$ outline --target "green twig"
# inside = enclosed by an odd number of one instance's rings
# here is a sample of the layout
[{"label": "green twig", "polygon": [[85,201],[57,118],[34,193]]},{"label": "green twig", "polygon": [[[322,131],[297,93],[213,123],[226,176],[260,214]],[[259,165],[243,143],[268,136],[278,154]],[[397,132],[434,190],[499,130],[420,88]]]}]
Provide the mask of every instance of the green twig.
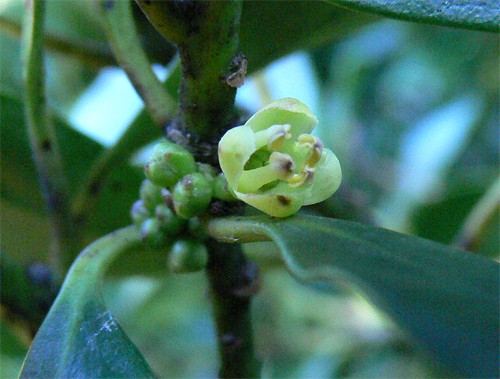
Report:
[{"label": "green twig", "polygon": [[[92,43],[67,39],[57,35],[46,34],[44,39],[45,47],[49,50],[77,58],[81,62],[83,62],[92,67],[97,68],[116,64],[115,60],[108,47],[103,42],[102,44],[94,41]],[[19,24],[0,15],[0,31],[5,32],[15,37],[21,37],[22,33],[22,28]]]},{"label": "green twig", "polygon": [[263,230],[258,228],[248,226],[248,224],[239,222],[241,220],[249,219],[247,217],[243,218],[238,216],[233,217],[217,218],[208,221],[206,224],[206,230],[211,237],[221,242],[230,243],[244,243],[268,241],[271,240]]},{"label": "green twig", "polygon": [[454,246],[470,251],[477,251],[489,226],[490,226],[492,222],[498,222],[498,212],[500,208],[500,179],[497,180],[475,206],[466,219],[461,229],[455,239],[453,243]]},{"label": "green twig", "polygon": [[246,58],[238,52],[240,18],[242,7],[242,1],[192,1],[186,2],[178,1],[156,2],[137,0],[138,4],[156,28],[168,39],[177,44],[180,53],[182,74],[179,96],[179,112],[177,117],[167,129],[167,138],[190,150],[200,162],[217,164],[217,144],[221,137],[230,127],[235,126],[238,122],[234,104],[236,89],[243,82],[227,80],[239,74],[243,78],[246,71]]},{"label": "green twig", "polygon": [[44,44],[44,26],[45,2],[41,0],[26,1],[26,14],[23,32],[22,57],[24,69],[23,76],[25,91],[25,111],[30,142],[35,162],[51,219],[54,236],[54,247],[51,257],[51,263],[54,267],[54,271],[61,277],[69,267],[78,252],[78,238],[70,218],[68,200],[69,193],[54,129],[47,112],[45,93],[45,69],[43,48]]},{"label": "green twig", "polygon": [[168,93],[162,85],[154,73],[148,58],[141,45],[132,14],[131,5],[129,1],[117,0],[98,0],[97,4],[97,8],[102,18],[103,26],[117,61],[127,74],[137,92],[143,100],[148,111],[152,118],[158,126],[162,127],[169,119],[176,109],[177,103]]}]

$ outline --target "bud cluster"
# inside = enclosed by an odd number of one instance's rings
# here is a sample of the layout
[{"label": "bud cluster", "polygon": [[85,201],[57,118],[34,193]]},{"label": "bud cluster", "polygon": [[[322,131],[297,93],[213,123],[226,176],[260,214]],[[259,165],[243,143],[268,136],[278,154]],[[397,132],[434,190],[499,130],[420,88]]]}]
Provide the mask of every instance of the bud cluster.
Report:
[{"label": "bud cluster", "polygon": [[152,248],[169,248],[168,266],[171,271],[179,273],[198,271],[205,267],[208,259],[206,248],[203,242],[205,238],[198,217],[206,213],[213,198],[231,202],[237,200],[230,190],[223,173],[219,174],[210,166],[196,163],[193,156],[185,149],[168,141],[162,141],[154,147],[152,154],[145,167],[145,174],[147,179],[143,181],[140,190],[140,199],[133,204],[131,211],[131,218],[140,231],[143,241]]}]

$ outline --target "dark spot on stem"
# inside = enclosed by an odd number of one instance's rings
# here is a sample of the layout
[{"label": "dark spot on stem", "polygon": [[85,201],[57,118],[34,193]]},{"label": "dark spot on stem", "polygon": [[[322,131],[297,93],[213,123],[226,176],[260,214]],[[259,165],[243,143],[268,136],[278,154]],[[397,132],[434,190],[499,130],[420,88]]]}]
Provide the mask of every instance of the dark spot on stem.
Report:
[{"label": "dark spot on stem", "polygon": [[285,206],[289,206],[291,202],[291,200],[287,197],[283,195],[278,195],[277,198],[278,202],[282,205]]},{"label": "dark spot on stem", "polygon": [[232,292],[237,296],[241,298],[247,298],[256,294],[260,290],[261,284],[258,265],[254,262],[248,261],[244,265],[240,279],[239,287]]},{"label": "dark spot on stem", "polygon": [[89,189],[89,194],[92,196],[97,196],[99,192],[100,188],[100,183],[99,181],[95,181],[91,183]]},{"label": "dark spot on stem", "polygon": [[114,6],[114,0],[105,0],[103,3],[104,9],[109,10],[113,8]]},{"label": "dark spot on stem", "polygon": [[29,266],[27,271],[29,280],[35,285],[50,285],[52,280],[52,275],[51,271],[49,267],[38,262],[36,262]]},{"label": "dark spot on stem", "polygon": [[84,227],[85,223],[86,223],[87,219],[85,215],[81,213],[74,215],[73,221],[76,227]]},{"label": "dark spot on stem", "polygon": [[239,338],[231,334],[225,334],[221,337],[221,341],[222,347],[226,352],[230,352],[235,350],[239,348],[242,344],[242,342],[241,338]]},{"label": "dark spot on stem", "polygon": [[50,139],[46,138],[41,143],[41,147],[44,152],[49,152],[51,150],[52,146]]}]

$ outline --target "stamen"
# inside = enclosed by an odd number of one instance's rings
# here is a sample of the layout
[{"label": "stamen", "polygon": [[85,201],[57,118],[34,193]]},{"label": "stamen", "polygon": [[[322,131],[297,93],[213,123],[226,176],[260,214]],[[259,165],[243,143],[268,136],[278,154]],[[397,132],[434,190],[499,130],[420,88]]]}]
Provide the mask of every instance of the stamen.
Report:
[{"label": "stamen", "polygon": [[311,182],[313,179],[316,169],[306,167],[306,168],[299,173],[300,174],[294,174],[292,178],[288,180],[288,183],[290,187],[294,188],[302,186],[303,184],[307,184]]},{"label": "stamen", "polygon": [[310,150],[308,157],[305,162],[309,167],[314,167],[320,160],[322,155],[323,145],[322,141],[318,138],[308,134],[303,134],[298,137],[298,141],[300,145],[309,148]]},{"label": "stamen", "polygon": [[291,134],[289,132],[291,128],[291,124],[276,124],[278,125],[273,125],[266,129],[255,133],[256,143],[256,148],[258,149],[262,147],[267,145],[270,150],[275,151],[281,149],[282,146],[285,140],[291,138]]},{"label": "stamen", "polygon": [[296,168],[292,158],[288,154],[284,154],[277,152],[273,152],[270,157],[268,165],[250,170],[244,170],[240,177],[238,191],[243,192],[254,192],[263,186],[276,180],[289,180],[293,175],[293,170]]}]

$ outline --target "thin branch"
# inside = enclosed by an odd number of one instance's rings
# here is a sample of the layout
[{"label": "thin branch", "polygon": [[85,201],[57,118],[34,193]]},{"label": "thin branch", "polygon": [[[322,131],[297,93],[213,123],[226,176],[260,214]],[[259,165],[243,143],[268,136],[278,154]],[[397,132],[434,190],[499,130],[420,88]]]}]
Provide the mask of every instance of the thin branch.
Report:
[{"label": "thin branch", "polygon": [[51,220],[55,244],[51,257],[55,272],[61,277],[69,267],[78,252],[78,238],[69,216],[68,198],[69,194],[54,127],[50,120],[47,110],[45,92],[44,32],[45,1],[39,0],[26,1],[25,25],[23,31],[22,55],[24,68],[23,75],[25,100],[25,115],[31,147]]},{"label": "thin branch", "polygon": [[[100,43],[95,41],[91,42],[93,43],[68,39],[56,35],[46,34],[44,40],[45,46],[48,50],[74,57],[92,67],[97,68],[107,66],[116,65],[116,62],[110,50],[105,43]],[[22,28],[19,24],[0,15],[0,31],[7,33],[14,37],[19,38],[22,34]]]},{"label": "thin branch", "polygon": [[454,246],[470,251],[477,251],[486,231],[493,221],[498,223],[498,212],[500,208],[500,177],[489,189],[472,210],[466,219],[460,231],[456,237],[453,243]]},{"label": "thin branch", "polygon": [[96,5],[103,22],[104,29],[117,61],[124,70],[138,93],[143,100],[151,116],[157,125],[161,127],[165,124],[176,109],[177,103],[168,93],[154,73],[148,58],[142,47],[132,14],[132,10],[130,1],[98,0]]}]

